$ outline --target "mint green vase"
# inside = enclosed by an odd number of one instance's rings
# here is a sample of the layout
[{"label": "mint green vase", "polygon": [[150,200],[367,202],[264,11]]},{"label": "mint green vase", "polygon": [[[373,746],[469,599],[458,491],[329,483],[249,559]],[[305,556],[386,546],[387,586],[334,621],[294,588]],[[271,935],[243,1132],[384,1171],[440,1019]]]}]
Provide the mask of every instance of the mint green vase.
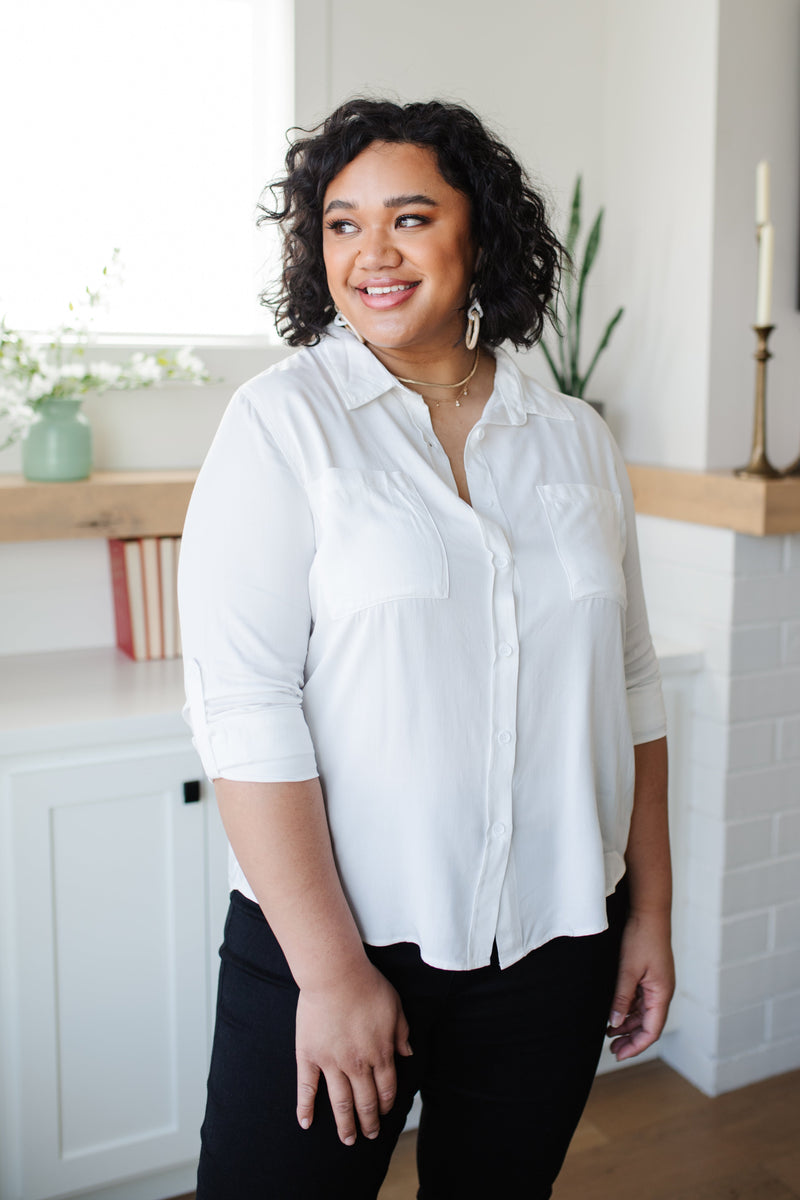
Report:
[{"label": "mint green vase", "polygon": [[32,481],[72,481],[88,478],[92,465],[92,437],[89,423],[81,411],[81,399],[52,398],[40,401],[35,418],[22,445],[22,468],[25,478]]}]

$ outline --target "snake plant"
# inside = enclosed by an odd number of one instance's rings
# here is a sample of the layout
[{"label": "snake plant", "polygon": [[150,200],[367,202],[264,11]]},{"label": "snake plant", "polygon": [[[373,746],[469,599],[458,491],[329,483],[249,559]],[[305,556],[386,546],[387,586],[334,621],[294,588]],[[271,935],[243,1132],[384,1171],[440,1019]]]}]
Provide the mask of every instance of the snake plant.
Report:
[{"label": "snake plant", "polygon": [[[555,354],[542,342],[542,348],[551,371],[561,392],[571,396],[583,398],[586,387],[601,354],[606,349],[614,329],[623,315],[624,308],[620,307],[608,323],[586,371],[582,372],[580,366],[581,330],[586,283],[599,250],[604,210],[601,208],[589,232],[577,278],[577,294],[575,290],[575,269],[567,271],[563,293],[566,315],[557,331],[558,341]],[[581,227],[582,178],[579,174],[573,192],[570,221],[565,246],[571,262],[577,264],[576,249]]]}]

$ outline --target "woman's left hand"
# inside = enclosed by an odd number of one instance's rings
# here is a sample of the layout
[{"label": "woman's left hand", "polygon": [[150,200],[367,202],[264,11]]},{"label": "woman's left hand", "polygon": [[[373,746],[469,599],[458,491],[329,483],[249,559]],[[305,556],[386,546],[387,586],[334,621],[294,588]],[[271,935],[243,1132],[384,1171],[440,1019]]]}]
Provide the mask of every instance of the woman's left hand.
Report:
[{"label": "woman's left hand", "polygon": [[675,984],[674,966],[670,943],[670,914],[634,912],[630,914],[623,933],[619,967],[607,1034],[612,1039],[611,1051],[619,1061],[637,1056],[658,1039],[664,1027]]}]

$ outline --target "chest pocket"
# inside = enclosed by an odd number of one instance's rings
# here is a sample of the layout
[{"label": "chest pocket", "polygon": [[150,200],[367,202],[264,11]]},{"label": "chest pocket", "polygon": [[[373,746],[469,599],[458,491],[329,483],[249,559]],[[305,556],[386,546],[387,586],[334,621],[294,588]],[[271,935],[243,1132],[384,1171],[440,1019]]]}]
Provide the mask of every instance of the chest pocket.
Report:
[{"label": "chest pocket", "polygon": [[333,468],[324,472],[309,488],[317,535],[317,551],[310,582],[317,588],[332,617],[339,618],[384,602],[413,598],[446,599],[449,588],[447,561],[442,539],[430,513],[411,479],[402,472],[366,471]]},{"label": "chest pocket", "polygon": [[538,485],[537,490],[545,511],[557,553],[567,578],[573,600],[595,597],[609,598],[626,607],[627,597],[622,561],[625,551],[625,521],[621,495],[593,485],[573,484]]}]

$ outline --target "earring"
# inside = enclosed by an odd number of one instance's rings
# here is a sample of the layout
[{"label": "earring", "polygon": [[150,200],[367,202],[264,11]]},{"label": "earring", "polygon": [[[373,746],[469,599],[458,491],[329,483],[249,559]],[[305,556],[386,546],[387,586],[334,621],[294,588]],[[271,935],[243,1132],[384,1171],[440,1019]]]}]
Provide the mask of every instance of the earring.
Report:
[{"label": "earring", "polygon": [[360,343],[365,344],[365,339],[348,321],[342,312],[336,307],[336,313],[333,324],[348,329],[357,339]]},{"label": "earring", "polygon": [[482,308],[476,296],[471,302],[467,312],[467,328],[466,332],[465,345],[468,350],[474,349],[478,342],[480,327],[480,318],[484,316]]}]

